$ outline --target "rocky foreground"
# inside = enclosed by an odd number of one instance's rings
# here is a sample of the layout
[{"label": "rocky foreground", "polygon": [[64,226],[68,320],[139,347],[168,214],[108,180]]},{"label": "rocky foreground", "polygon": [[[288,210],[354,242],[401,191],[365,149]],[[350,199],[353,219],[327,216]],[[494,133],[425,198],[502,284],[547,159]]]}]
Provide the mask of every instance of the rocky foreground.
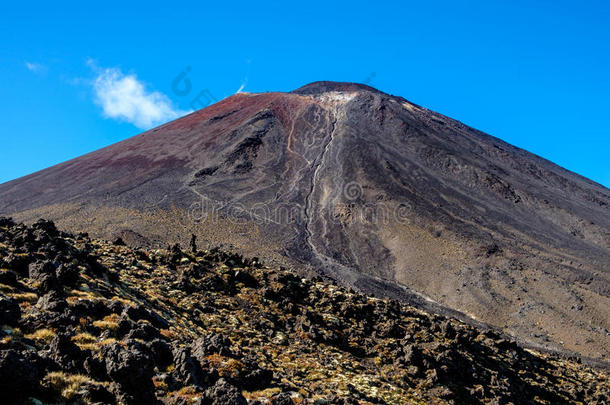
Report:
[{"label": "rocky foreground", "polygon": [[176,246],[168,250],[142,251],[126,247],[118,240],[112,243],[90,239],[86,234],[71,235],[58,231],[52,222],[40,221],[30,227],[0,217],[0,391],[2,403],[207,404],[330,404],[489,403],[493,404],[556,403],[605,403],[610,400],[610,384],[606,373],[572,361],[526,350],[491,331],[481,331],[451,319],[431,315],[393,301],[375,299],[319,280],[305,280],[288,271],[266,268],[256,260],[217,250],[198,251],[194,242],[187,252]]}]

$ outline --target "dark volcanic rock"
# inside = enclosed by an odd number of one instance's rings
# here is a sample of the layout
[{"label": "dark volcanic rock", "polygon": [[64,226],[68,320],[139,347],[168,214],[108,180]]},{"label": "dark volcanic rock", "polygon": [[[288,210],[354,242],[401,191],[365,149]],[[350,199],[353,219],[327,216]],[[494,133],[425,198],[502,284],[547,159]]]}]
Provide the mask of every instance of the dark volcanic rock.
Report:
[{"label": "dark volcanic rock", "polygon": [[4,271],[0,271],[0,284],[3,284],[11,286],[17,286],[18,284],[17,274],[13,271],[9,270],[2,270]]},{"label": "dark volcanic rock", "polygon": [[125,337],[127,339],[138,339],[142,340],[149,341],[156,339],[160,336],[159,330],[151,325],[147,323],[139,323],[133,328],[129,331]]},{"label": "dark volcanic rock", "polygon": [[256,367],[246,372],[244,376],[240,376],[238,381],[235,383],[247,390],[252,391],[264,389],[270,385],[273,378],[273,371]]},{"label": "dark volcanic rock", "polygon": [[134,321],[145,320],[149,321],[151,324],[157,328],[166,328],[169,326],[168,322],[155,312],[147,309],[141,306],[127,306],[123,311],[123,315],[129,318]]},{"label": "dark volcanic rock", "polygon": [[152,378],[154,374],[154,364],[151,355],[146,348],[134,341],[128,341],[127,349],[117,344],[113,344],[105,349],[104,354],[107,374],[120,388],[119,393],[123,401],[129,404],[155,404],[154,387],[152,383]]},{"label": "dark volcanic rock", "polygon": [[165,341],[160,339],[155,339],[149,343],[149,347],[152,353],[155,363],[159,369],[164,370],[173,363],[173,355],[171,346]]},{"label": "dark volcanic rock", "polygon": [[80,370],[82,369],[85,358],[85,353],[71,340],[71,336],[66,333],[60,333],[52,340],[49,348],[50,358],[56,362],[62,369],[71,371]]},{"label": "dark volcanic rock", "polygon": [[61,264],[56,270],[56,276],[58,280],[61,285],[66,286],[73,287],[78,282],[80,273],[78,268],[76,266],[69,264]]},{"label": "dark volcanic rock", "polygon": [[63,296],[59,292],[55,291],[51,291],[40,297],[37,304],[42,311],[53,312],[61,312],[65,310],[68,306]]},{"label": "dark volcanic rock", "polygon": [[233,386],[223,379],[219,379],[216,384],[206,390],[205,397],[210,405],[246,405],[247,402],[241,393],[239,389]]},{"label": "dark volcanic rock", "polygon": [[21,310],[18,304],[14,299],[8,298],[9,299],[0,297],[0,325],[7,325],[16,326],[21,316]]},{"label": "dark volcanic rock", "polygon": [[106,369],[106,365],[104,360],[91,356],[85,359],[83,366],[88,375],[96,379],[101,380],[105,380],[109,379]]},{"label": "dark volcanic rock", "polygon": [[175,367],[174,369],[175,379],[186,385],[194,385],[202,388],[204,384],[204,373],[198,360],[193,357],[189,348],[180,348],[173,351],[173,360]]},{"label": "dark volcanic rock", "polygon": [[116,246],[124,246],[126,245],[122,238],[119,237],[115,239],[113,243]]},{"label": "dark volcanic rock", "polygon": [[282,405],[292,405],[294,404],[289,393],[282,393],[278,395],[273,399],[273,404]]},{"label": "dark volcanic rock", "polygon": [[220,334],[211,334],[198,338],[192,345],[193,356],[201,361],[208,355],[215,353],[225,356],[231,356],[231,350],[230,348],[231,344],[230,339]]},{"label": "dark volcanic rock", "polygon": [[0,393],[2,393],[2,402],[8,404],[18,404],[37,391],[42,374],[44,370],[39,368],[24,356],[14,350],[0,350]]},{"label": "dark volcanic rock", "polygon": [[56,274],[56,267],[54,263],[49,261],[41,261],[29,264],[29,278],[38,283],[38,290],[44,293],[54,290],[60,289],[60,284]]},{"label": "dark volcanic rock", "polygon": [[7,257],[4,258],[3,262],[3,267],[12,270],[18,274],[23,275],[27,275],[28,271],[28,268],[31,258],[27,256],[23,256],[15,255],[14,253],[10,253]]},{"label": "dark volcanic rock", "polygon": [[56,227],[54,223],[54,222],[43,219],[40,219],[32,225],[32,229],[37,230],[43,231],[43,232],[51,237],[56,237],[60,234]]}]

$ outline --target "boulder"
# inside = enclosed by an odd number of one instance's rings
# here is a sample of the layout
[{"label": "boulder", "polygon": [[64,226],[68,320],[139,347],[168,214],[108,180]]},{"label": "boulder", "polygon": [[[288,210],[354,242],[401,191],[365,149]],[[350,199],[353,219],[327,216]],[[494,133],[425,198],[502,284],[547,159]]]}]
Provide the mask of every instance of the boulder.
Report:
[{"label": "boulder", "polygon": [[80,278],[80,272],[77,266],[72,264],[61,264],[56,271],[56,275],[59,282],[62,285],[73,287],[77,285]]},{"label": "boulder", "polygon": [[14,287],[19,285],[17,274],[13,271],[9,270],[0,270],[0,284],[3,284]]},{"label": "boulder", "polygon": [[10,253],[4,260],[2,267],[6,267],[8,269],[12,270],[21,276],[27,276],[28,272],[28,267],[31,260],[29,256],[23,256]]},{"label": "boulder", "polygon": [[4,350],[0,351],[0,391],[2,398],[2,403],[11,404],[19,404],[37,391],[42,377],[42,370],[20,353],[12,349],[10,350]]},{"label": "boulder", "polygon": [[129,339],[138,339],[146,341],[150,341],[160,337],[160,333],[159,330],[148,323],[138,323],[127,333],[126,338]]},{"label": "boulder", "polygon": [[293,402],[290,394],[286,393],[280,393],[280,394],[273,398],[273,404],[276,405],[294,405],[294,402]]},{"label": "boulder", "polygon": [[126,316],[134,321],[145,320],[149,321],[154,327],[161,329],[165,329],[169,327],[169,323],[159,315],[156,313],[147,309],[140,305],[131,305],[124,308],[122,315]]},{"label": "boulder", "polygon": [[16,326],[21,317],[21,310],[19,305],[15,299],[9,298],[0,297],[0,325]]},{"label": "boulder", "polygon": [[127,341],[127,347],[125,348],[116,343],[105,347],[103,352],[105,360],[106,371],[111,380],[117,383],[121,397],[121,401],[127,404],[154,404],[156,400],[154,394],[154,386],[152,382],[152,378],[154,374],[154,366],[151,353],[142,345],[134,341]]},{"label": "boulder", "polygon": [[204,384],[204,372],[199,362],[192,356],[189,348],[178,348],[173,351],[173,360],[175,368],[172,374],[175,380],[179,382],[181,386],[193,385],[202,388]]},{"label": "boulder", "polygon": [[164,371],[172,364],[173,360],[173,355],[171,346],[164,340],[160,339],[155,339],[150,342],[147,345],[151,352],[153,356],[154,363],[160,371]]},{"label": "boulder", "polygon": [[243,396],[238,388],[228,383],[225,379],[221,378],[211,387],[206,390],[204,398],[206,399],[206,404],[213,405],[247,405],[247,401]]},{"label": "boulder", "polygon": [[266,388],[271,384],[273,377],[273,372],[270,370],[256,367],[256,369],[250,370],[240,379],[239,384],[243,389],[250,391],[262,390]]},{"label": "boulder", "polygon": [[49,349],[49,358],[55,361],[59,366],[62,369],[72,373],[79,370],[83,369],[83,363],[85,358],[85,354],[71,339],[70,335],[67,333],[59,333],[51,342]]},{"label": "boulder", "polygon": [[57,313],[60,313],[69,307],[63,296],[59,292],[55,291],[50,291],[38,299],[37,304],[41,311]]},{"label": "boulder", "polygon": [[43,293],[53,290],[59,290],[61,286],[60,285],[56,275],[56,267],[54,263],[50,261],[37,261],[29,265],[29,279],[38,283],[38,290]]},{"label": "boulder", "polygon": [[192,352],[194,357],[200,361],[204,360],[206,356],[216,353],[225,356],[229,356],[232,354],[230,349],[231,343],[230,339],[219,333],[215,333],[213,334],[209,334],[199,338],[192,345]]},{"label": "boulder", "polygon": [[32,229],[36,230],[40,230],[52,237],[56,237],[60,234],[56,227],[54,223],[54,222],[42,219],[39,219],[37,222],[32,225]]},{"label": "boulder", "polygon": [[76,316],[81,317],[90,317],[94,319],[100,319],[112,313],[106,302],[98,300],[80,299],[72,304],[71,310]]},{"label": "boulder", "polygon": [[106,365],[104,359],[99,359],[94,356],[89,356],[84,360],[83,366],[87,374],[91,377],[96,380],[107,380],[108,376],[106,370]]}]

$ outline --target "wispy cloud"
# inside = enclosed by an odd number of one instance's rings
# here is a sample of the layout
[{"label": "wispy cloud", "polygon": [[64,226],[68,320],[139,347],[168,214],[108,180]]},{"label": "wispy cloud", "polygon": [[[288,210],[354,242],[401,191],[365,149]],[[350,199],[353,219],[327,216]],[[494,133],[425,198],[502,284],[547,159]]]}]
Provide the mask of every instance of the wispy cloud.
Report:
[{"label": "wispy cloud", "polygon": [[245,87],[248,81],[248,78],[246,77],[236,92],[237,93],[243,92],[242,91]]},{"label": "wispy cloud", "polygon": [[135,74],[123,74],[119,68],[97,68],[93,62],[88,62],[97,72],[97,76],[93,82],[96,103],[102,107],[104,115],[109,118],[117,119],[128,122],[142,129],[148,129],[154,126],[182,116],[190,112],[180,110],[174,107],[170,99],[160,92],[147,90],[145,85],[139,80]]},{"label": "wispy cloud", "polygon": [[27,69],[36,74],[43,73],[46,71],[46,66],[42,65],[42,64],[26,61],[25,60],[25,65]]},{"label": "wispy cloud", "polygon": [[247,72],[244,79],[242,83],[236,92],[237,93],[239,93],[243,91],[248,82],[249,73],[250,71],[251,59],[247,59],[246,62],[247,68]]}]

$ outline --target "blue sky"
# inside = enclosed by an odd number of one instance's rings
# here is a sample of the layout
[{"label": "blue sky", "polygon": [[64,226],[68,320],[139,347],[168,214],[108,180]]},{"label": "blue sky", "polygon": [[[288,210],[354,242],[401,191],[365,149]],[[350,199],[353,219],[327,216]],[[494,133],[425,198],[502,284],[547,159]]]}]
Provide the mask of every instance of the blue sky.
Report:
[{"label": "blue sky", "polygon": [[[0,108],[1,136],[0,182],[7,181],[132,136],[157,123],[172,118],[213,99],[220,99],[239,91],[288,91],[315,80],[366,82],[386,92],[399,95],[522,147],[610,187],[610,127],[607,122],[610,110],[610,6],[608,2],[516,1],[320,2],[195,2],[165,3],[104,1],[102,7],[90,2],[5,2],[0,8]],[[186,72],[192,89],[172,85],[181,72]]]}]

